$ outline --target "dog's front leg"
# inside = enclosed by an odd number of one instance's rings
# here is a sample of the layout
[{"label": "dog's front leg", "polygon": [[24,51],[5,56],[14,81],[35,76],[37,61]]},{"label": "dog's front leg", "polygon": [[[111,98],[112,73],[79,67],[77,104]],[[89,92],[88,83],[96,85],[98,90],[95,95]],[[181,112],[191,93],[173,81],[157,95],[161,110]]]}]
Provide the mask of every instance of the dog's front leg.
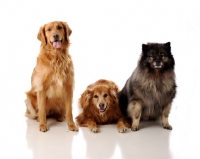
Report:
[{"label": "dog's front leg", "polygon": [[171,107],[171,103],[169,104],[165,107],[164,108],[162,114],[162,122],[163,128],[167,129],[172,130],[172,126],[170,125],[168,121],[168,117],[170,112]]},{"label": "dog's front leg", "polygon": [[131,101],[128,106],[128,113],[129,115],[132,119],[132,123],[131,130],[134,131],[135,131],[139,130],[139,124],[141,116],[142,110],[142,106],[141,102],[135,101]]},{"label": "dog's front leg", "polygon": [[131,122],[127,119],[129,118],[123,117],[122,117],[118,119],[117,126],[118,132],[121,133],[126,132],[128,129],[129,128],[131,127]]},{"label": "dog's front leg", "polygon": [[66,116],[66,118],[68,125],[68,129],[72,131],[78,131],[78,129],[75,124],[73,120],[72,109],[72,102],[73,94],[73,90],[69,91],[68,92],[67,97],[65,101]]},{"label": "dog's front leg", "polygon": [[46,95],[44,91],[40,91],[38,92],[37,93],[38,110],[39,124],[39,130],[43,132],[46,132],[48,130],[46,118]]},{"label": "dog's front leg", "polygon": [[99,130],[96,123],[93,119],[89,118],[84,121],[85,124],[86,122],[86,124],[91,131],[95,133],[99,132]]}]

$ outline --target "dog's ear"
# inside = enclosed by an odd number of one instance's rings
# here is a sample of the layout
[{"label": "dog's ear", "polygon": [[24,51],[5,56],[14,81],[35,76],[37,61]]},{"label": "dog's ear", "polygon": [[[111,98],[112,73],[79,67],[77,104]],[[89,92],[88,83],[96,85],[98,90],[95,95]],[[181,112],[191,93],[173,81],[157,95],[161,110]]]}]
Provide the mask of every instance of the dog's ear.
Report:
[{"label": "dog's ear", "polygon": [[92,95],[92,90],[91,89],[87,89],[86,92],[86,99],[88,102],[91,97]]},{"label": "dog's ear", "polygon": [[69,41],[69,36],[71,35],[72,31],[69,26],[66,22],[61,22],[63,26],[65,33],[65,40]]},{"label": "dog's ear", "polygon": [[170,42],[168,42],[164,44],[166,48],[167,47],[170,47]]},{"label": "dog's ear", "polygon": [[83,109],[86,108],[89,104],[90,98],[91,100],[91,95],[92,93],[90,89],[85,90],[82,94],[80,99],[79,100],[79,104]]},{"label": "dog's ear", "polygon": [[119,91],[120,93],[120,90],[118,86],[116,85],[114,85],[112,86],[114,90],[116,93],[116,95]]},{"label": "dog's ear", "polygon": [[45,46],[47,43],[45,35],[45,26],[42,26],[42,28],[41,26],[37,36],[38,40],[40,40],[42,45]]},{"label": "dog's ear", "polygon": [[117,96],[118,90],[111,88],[110,89],[111,98],[113,99],[113,103],[114,105],[117,100]]},{"label": "dog's ear", "polygon": [[164,44],[165,47],[168,52],[172,51],[171,50],[171,48],[170,44],[171,46],[170,42],[168,42]]},{"label": "dog's ear", "polygon": [[149,47],[148,45],[144,44],[142,44],[142,52],[144,53],[148,51]]}]

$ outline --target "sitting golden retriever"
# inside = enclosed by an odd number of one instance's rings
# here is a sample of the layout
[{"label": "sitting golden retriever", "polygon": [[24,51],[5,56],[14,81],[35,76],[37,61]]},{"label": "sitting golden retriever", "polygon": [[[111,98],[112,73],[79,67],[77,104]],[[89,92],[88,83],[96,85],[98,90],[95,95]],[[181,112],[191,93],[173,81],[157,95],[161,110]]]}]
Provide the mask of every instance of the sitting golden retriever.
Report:
[{"label": "sitting golden retriever", "polygon": [[72,32],[67,23],[59,21],[55,21],[44,25],[40,29],[37,37],[41,42],[40,52],[37,59],[36,65],[33,71],[31,81],[32,86],[30,91],[26,92],[27,98],[25,101],[27,109],[26,111],[26,115],[36,119],[39,121],[39,130],[45,133],[48,129],[47,122],[46,118],[49,116],[54,117],[61,122],[66,118],[68,125],[69,130],[74,131],[78,131],[78,129],[74,123],[72,113],[72,104],[74,81],[74,72],[73,63],[71,57],[68,52],[68,50],[70,43],[69,37]]},{"label": "sitting golden retriever", "polygon": [[95,133],[99,131],[97,124],[104,124],[117,123],[117,128],[119,132],[125,132],[125,131],[130,125],[123,117],[121,113],[118,105],[118,101],[116,95],[119,91],[119,89],[117,85],[113,82],[108,80],[100,79],[94,83],[89,85],[86,89],[82,94],[79,100],[79,104],[82,109],[82,113],[79,114],[76,118],[77,122],[79,126],[88,127],[91,131]]}]

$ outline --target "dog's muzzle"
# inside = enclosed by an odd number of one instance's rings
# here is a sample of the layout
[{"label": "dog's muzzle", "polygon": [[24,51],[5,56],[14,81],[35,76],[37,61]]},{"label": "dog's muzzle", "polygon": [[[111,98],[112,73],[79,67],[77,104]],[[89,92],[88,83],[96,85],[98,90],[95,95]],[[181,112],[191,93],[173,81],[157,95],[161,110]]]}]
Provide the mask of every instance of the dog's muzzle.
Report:
[{"label": "dog's muzzle", "polygon": [[57,49],[60,48],[61,48],[62,42],[62,40],[59,40],[59,35],[58,34],[54,34],[53,36],[54,40],[55,41],[51,42],[52,46]]},{"label": "dog's muzzle", "polygon": [[99,111],[101,112],[105,112],[106,109],[106,105],[102,103],[100,103],[99,106]]},{"label": "dog's muzzle", "polygon": [[157,61],[153,62],[153,64],[154,68],[162,68],[163,64],[163,62],[161,61]]}]

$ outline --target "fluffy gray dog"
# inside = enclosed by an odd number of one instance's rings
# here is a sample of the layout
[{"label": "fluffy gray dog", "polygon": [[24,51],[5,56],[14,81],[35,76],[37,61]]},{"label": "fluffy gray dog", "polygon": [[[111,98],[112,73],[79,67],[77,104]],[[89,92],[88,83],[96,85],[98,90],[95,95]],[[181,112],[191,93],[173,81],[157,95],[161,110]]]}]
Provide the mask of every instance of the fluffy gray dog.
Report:
[{"label": "fluffy gray dog", "polygon": [[136,131],[139,129],[139,125],[140,119],[156,119],[161,116],[162,120],[162,124],[164,128],[171,130],[172,128],[168,121],[168,116],[170,112],[172,102],[176,94],[176,86],[174,68],[175,62],[172,54],[171,53],[171,49],[170,42],[164,44],[156,43],[150,43],[142,45],[142,53],[140,58],[138,62],[138,65],[128,80],[127,80],[125,85],[121,91],[117,95],[119,102],[120,109],[124,116],[132,118],[131,130]]}]

